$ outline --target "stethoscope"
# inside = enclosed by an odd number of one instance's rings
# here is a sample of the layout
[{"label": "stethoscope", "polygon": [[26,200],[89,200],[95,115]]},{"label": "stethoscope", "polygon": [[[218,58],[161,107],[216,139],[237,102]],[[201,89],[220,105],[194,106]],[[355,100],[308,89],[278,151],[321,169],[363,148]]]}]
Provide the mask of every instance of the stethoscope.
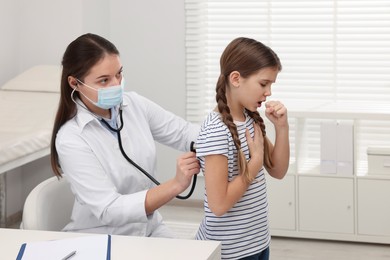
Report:
[{"label": "stethoscope", "polygon": [[[117,137],[120,150],[125,159],[131,164],[135,167],[152,181],[157,185],[161,185],[160,184],[156,179],[140,166],[136,163],[130,158],[128,156],[124,150],[122,143],[121,135],[120,132],[124,126],[122,113],[123,109],[122,108],[122,103],[119,108],[119,112],[120,120],[121,125],[116,129],[111,126],[102,118],[101,119],[102,122],[111,130],[116,133],[117,133]],[[193,179],[192,186],[189,192],[186,196],[183,196],[177,195],[176,198],[184,200],[189,198],[192,194],[196,186],[197,174],[193,175]],[[190,149],[193,152],[195,152],[194,142],[191,142]]]}]

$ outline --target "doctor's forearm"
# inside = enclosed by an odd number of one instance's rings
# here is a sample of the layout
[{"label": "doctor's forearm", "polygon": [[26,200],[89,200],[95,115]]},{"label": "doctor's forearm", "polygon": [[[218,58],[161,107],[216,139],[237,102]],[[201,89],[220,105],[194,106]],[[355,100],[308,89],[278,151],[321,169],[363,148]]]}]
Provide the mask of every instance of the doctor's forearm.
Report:
[{"label": "doctor's forearm", "polygon": [[181,190],[180,188],[175,181],[171,180],[168,181],[163,183],[162,184],[151,189],[147,192],[145,200],[145,210],[147,215],[151,214],[156,210],[167,203],[174,198],[179,194]]}]

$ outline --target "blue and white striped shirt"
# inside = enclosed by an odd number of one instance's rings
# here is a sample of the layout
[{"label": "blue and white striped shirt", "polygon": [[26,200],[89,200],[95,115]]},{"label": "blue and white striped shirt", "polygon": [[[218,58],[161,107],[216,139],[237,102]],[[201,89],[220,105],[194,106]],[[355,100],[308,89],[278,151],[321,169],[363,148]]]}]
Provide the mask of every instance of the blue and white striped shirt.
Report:
[{"label": "blue and white striped shirt", "polygon": [[[204,207],[205,216],[196,235],[196,239],[201,240],[214,240],[221,241],[222,245],[222,259],[237,259],[252,255],[259,253],[269,246],[270,238],[268,219],[268,207],[264,169],[262,168],[241,199],[226,213],[222,216],[218,217],[211,211],[208,205],[207,194],[205,191]],[[228,157],[228,181],[230,182],[238,175],[237,152],[231,133],[225,124],[221,121],[220,114],[216,112],[211,112],[203,124],[197,141],[196,150],[198,158],[200,161],[202,170],[204,170],[204,156],[219,154]],[[253,124],[254,120],[247,115],[245,122],[236,122],[237,128],[241,142],[241,147],[247,160],[249,160],[249,150],[245,135],[246,128],[248,128],[252,137],[254,131]]]}]

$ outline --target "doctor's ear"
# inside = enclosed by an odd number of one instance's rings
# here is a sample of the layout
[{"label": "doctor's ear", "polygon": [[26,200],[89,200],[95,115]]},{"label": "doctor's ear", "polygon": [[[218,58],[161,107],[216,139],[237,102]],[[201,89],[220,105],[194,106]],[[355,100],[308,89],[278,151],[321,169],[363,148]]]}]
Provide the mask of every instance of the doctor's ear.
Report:
[{"label": "doctor's ear", "polygon": [[78,87],[78,82],[75,77],[71,76],[68,76],[68,83],[72,89],[77,89]]}]

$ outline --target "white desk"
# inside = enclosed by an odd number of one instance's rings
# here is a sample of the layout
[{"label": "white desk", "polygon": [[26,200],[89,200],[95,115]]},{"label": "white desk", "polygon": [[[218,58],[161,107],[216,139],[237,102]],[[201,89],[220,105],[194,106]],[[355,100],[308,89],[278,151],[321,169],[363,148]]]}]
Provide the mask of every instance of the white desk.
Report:
[{"label": "white desk", "polygon": [[[220,242],[177,239],[140,237],[126,236],[111,236],[111,260],[136,259],[146,260],[150,259],[189,260],[220,260],[221,250]],[[21,245],[26,242],[66,238],[82,236],[95,235],[95,234],[44,231],[28,230],[10,229],[0,228],[0,259],[15,259],[19,251]]]}]

